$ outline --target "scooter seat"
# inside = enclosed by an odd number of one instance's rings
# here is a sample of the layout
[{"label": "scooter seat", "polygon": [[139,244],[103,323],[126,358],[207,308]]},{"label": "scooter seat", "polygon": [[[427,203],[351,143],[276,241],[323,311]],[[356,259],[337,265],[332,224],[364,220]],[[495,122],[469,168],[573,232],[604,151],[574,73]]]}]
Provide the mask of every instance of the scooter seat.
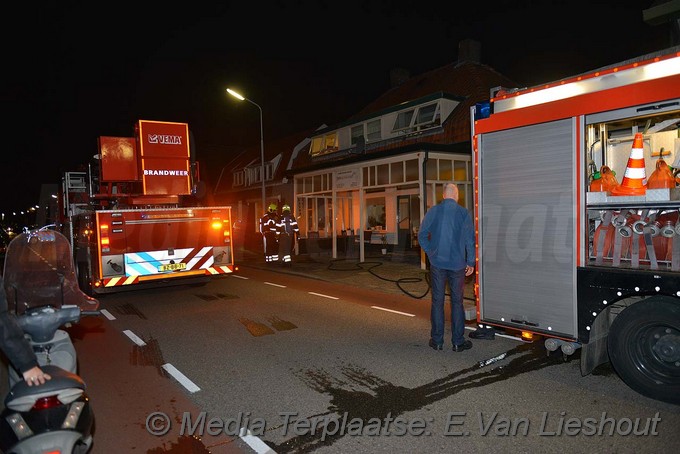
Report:
[{"label": "scooter seat", "polygon": [[52,377],[43,384],[30,386],[23,380],[16,383],[5,398],[5,406],[20,411],[26,411],[32,407],[34,401],[42,397],[46,397],[57,394],[63,404],[65,400],[72,400],[83,393],[86,387],[85,383],[80,377],[54,365],[40,366],[43,371]]}]

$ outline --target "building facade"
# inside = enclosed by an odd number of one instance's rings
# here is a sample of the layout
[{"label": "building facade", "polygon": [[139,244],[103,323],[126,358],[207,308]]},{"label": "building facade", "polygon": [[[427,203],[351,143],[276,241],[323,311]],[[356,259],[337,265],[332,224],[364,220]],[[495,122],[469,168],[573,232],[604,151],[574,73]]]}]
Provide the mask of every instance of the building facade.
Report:
[{"label": "building facade", "polygon": [[[441,201],[443,183],[454,182],[459,186],[460,204],[471,210],[473,197],[470,132],[470,109],[491,97],[492,90],[498,87],[516,87],[515,83],[479,61],[479,43],[467,40],[460,44],[458,61],[417,76],[410,76],[405,70],[396,69],[391,72],[392,87],[357,114],[337,125],[323,126],[306,134],[290,137],[287,142],[269,151],[272,179],[268,187],[268,200],[279,200],[292,206],[299,224],[304,252],[324,251],[333,257],[352,256],[364,261],[368,251],[387,249],[394,254],[419,252],[417,236],[421,221],[428,208]],[[239,193],[238,177],[233,177],[228,199],[235,200],[234,195]],[[259,191],[250,187],[252,202],[258,209]],[[255,158],[242,166],[260,166]],[[239,172],[238,166],[232,166],[232,176]],[[421,265],[425,267],[424,256],[420,254]],[[236,213],[244,211],[237,204]],[[248,217],[260,212],[256,209]]]}]

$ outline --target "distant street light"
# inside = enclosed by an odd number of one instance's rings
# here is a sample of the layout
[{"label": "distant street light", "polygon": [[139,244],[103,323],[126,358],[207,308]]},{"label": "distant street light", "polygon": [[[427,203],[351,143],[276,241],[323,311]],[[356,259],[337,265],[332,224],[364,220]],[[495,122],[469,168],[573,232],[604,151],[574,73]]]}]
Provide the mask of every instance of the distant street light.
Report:
[{"label": "distant street light", "polygon": [[261,176],[262,182],[261,186],[262,208],[262,213],[267,211],[266,205],[265,188],[265,169],[264,152],[263,129],[262,108],[258,104],[251,100],[243,96],[237,92],[229,88],[228,87],[227,91],[230,95],[242,101],[244,100],[254,105],[259,109],[260,119],[260,145],[261,151]]}]

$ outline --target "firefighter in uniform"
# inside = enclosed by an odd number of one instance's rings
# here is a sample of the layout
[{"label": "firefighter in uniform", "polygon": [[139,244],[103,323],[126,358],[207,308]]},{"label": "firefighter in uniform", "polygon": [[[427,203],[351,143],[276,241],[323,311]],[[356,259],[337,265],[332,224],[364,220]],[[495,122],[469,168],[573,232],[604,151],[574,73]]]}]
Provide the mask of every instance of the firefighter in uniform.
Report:
[{"label": "firefighter in uniform", "polygon": [[282,214],[277,225],[277,229],[279,233],[279,256],[283,266],[291,266],[292,262],[292,250],[299,232],[299,228],[296,219],[291,213],[290,206],[286,204],[282,208]]},{"label": "firefighter in uniform", "polygon": [[268,211],[260,219],[260,229],[263,239],[263,248],[264,250],[265,262],[270,263],[278,261],[278,234],[277,227],[279,219],[278,213],[276,212],[277,206],[275,203],[270,203]]}]

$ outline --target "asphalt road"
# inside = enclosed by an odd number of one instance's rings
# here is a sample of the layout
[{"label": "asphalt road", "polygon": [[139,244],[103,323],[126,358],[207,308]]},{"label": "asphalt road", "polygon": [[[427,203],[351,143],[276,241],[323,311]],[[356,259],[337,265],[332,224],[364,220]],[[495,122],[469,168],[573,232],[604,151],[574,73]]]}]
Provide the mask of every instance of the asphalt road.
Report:
[{"label": "asphalt road", "polygon": [[[634,392],[606,365],[587,377],[580,376],[577,356],[565,362],[560,354],[547,356],[541,342],[530,344],[499,336],[494,341],[474,341],[473,349],[460,353],[429,349],[429,301],[378,292],[345,282],[336,283],[245,267],[238,275],[217,279],[201,287],[173,287],[108,295],[100,299],[109,318],[88,319],[71,329],[96,416],[94,454],[116,452],[178,453],[275,452],[523,452],[672,452],[680,449],[680,406],[654,401]],[[149,432],[167,428],[161,414],[166,414],[171,427],[159,437]],[[487,365],[489,359],[504,357]]]}]

